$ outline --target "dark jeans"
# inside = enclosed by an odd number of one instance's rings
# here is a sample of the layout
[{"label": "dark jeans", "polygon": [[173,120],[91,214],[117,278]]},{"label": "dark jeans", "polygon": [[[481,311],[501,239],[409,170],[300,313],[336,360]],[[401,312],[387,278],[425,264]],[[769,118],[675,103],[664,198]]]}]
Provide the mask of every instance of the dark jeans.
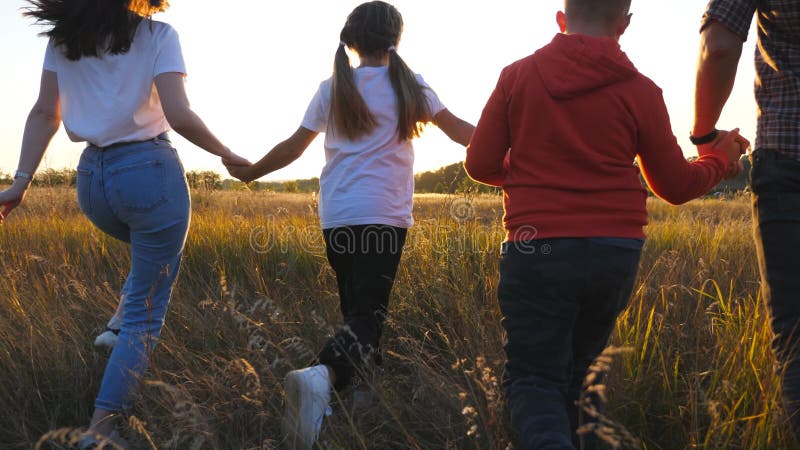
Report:
[{"label": "dark jeans", "polygon": [[323,230],[328,260],[336,275],[344,323],[335,335],[327,341],[319,356],[319,362],[332,367],[336,377],[335,389],[340,390],[349,385],[354,375],[369,367],[373,361],[380,364],[380,353],[379,344],[388,308],[388,303],[407,234],[406,229],[383,225],[359,225]]},{"label": "dark jeans", "polygon": [[800,321],[800,163],[775,151],[758,150],[752,154],[752,183],[755,237],[762,282],[762,295],[770,313],[770,322],[774,336],[772,344],[782,379],[782,387],[784,406],[790,419],[795,434],[800,439],[800,367],[798,325]]},{"label": "dark jeans", "polygon": [[525,449],[570,449],[578,447],[579,440],[575,432],[579,424],[579,410],[576,404],[589,366],[605,347],[618,315],[627,305],[636,278],[642,243],[639,239],[546,239],[517,243],[504,243],[500,270],[499,301],[503,316],[502,324],[507,334],[505,349],[507,360],[503,382],[511,415],[512,425]]}]

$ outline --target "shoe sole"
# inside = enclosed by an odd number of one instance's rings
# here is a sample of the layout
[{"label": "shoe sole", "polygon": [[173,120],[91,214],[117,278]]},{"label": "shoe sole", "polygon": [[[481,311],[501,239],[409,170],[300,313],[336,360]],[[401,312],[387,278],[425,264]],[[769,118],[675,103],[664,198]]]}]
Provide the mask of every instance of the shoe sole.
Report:
[{"label": "shoe sole", "polygon": [[116,345],[116,341],[110,342],[108,340],[102,339],[104,340],[98,339],[101,337],[99,337],[95,339],[94,343],[94,347],[99,350],[108,351],[112,351]]},{"label": "shoe sole", "polygon": [[283,431],[288,448],[308,450],[313,447],[313,443],[310,445],[304,442],[301,431],[302,392],[304,384],[300,375],[296,373],[290,373],[285,380],[285,385],[286,404],[283,422]]}]

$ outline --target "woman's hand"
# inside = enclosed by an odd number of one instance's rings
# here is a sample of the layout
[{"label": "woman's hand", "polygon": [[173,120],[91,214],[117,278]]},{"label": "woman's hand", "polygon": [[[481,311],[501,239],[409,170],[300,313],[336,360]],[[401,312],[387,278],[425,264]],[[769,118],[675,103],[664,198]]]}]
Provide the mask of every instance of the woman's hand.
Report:
[{"label": "woman's hand", "polygon": [[0,211],[0,223],[1,225],[4,221],[16,207],[20,205],[24,198],[27,190],[28,182],[17,179],[10,188],[4,191],[0,192],[0,205],[2,205],[2,209]]},{"label": "woman's hand", "polygon": [[232,152],[228,152],[230,153],[222,158],[222,163],[224,164],[230,175],[242,181],[247,182],[251,181],[251,179],[247,179],[252,165],[250,161]]},{"label": "woman's hand", "polygon": [[252,173],[252,166],[232,165],[225,165],[230,175],[237,179],[246,183],[248,183],[253,180]]},{"label": "woman's hand", "polygon": [[233,166],[249,166],[253,164],[245,158],[238,155],[232,152],[231,151],[228,155],[221,158],[222,162],[226,167]]}]

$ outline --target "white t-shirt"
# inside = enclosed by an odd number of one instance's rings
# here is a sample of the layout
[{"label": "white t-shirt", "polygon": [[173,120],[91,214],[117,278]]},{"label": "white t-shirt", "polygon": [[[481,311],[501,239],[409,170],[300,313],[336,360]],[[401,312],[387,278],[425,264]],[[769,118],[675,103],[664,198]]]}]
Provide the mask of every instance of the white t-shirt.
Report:
[{"label": "white t-shirt", "polygon": [[[308,108],[302,123],[303,127],[312,131],[326,133],[325,140],[326,164],[319,179],[321,186],[319,212],[323,229],[352,225],[380,224],[408,228],[413,225],[412,209],[413,205],[414,179],[413,173],[414,153],[411,141],[399,141],[397,130],[398,119],[397,108],[397,99],[391,84],[387,66],[379,67],[362,67],[354,70],[356,85],[377,122],[375,129],[367,135],[353,141],[334,131],[333,124],[328,123],[331,99],[332,79],[323,81]],[[445,109],[435,92],[417,75],[418,82],[424,87],[432,117]]]},{"label": "white t-shirt", "polygon": [[170,129],[161,106],[160,99],[154,85],[154,77],[163,73],[175,72],[185,74],[186,71],[178,35],[170,25],[155,21],[143,20],[137,30],[129,52],[116,55],[106,54],[101,57],[83,57],[78,61],[71,61],[50,42],[47,47],[43,69],[57,73],[63,123],[71,140],[77,142],[85,141],[100,147],[104,147],[115,143],[141,141],[153,138]]}]

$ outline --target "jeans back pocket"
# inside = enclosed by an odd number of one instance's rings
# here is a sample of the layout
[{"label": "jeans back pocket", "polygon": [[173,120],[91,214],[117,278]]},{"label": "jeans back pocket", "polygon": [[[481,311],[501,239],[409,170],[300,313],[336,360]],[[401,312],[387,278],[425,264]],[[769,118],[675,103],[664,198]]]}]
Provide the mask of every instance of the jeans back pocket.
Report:
[{"label": "jeans back pocket", "polygon": [[168,202],[165,190],[165,175],[164,162],[160,160],[151,160],[117,168],[111,171],[113,187],[112,191],[117,207],[128,212],[141,213],[150,212]]}]

